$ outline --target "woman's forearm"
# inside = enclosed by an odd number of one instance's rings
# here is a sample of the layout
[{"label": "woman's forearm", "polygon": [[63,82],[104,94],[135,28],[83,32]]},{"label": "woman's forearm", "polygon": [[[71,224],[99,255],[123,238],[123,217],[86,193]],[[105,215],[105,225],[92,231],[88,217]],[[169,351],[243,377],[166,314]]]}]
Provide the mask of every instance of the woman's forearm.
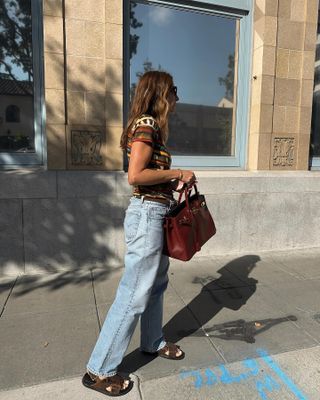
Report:
[{"label": "woman's forearm", "polygon": [[130,185],[151,185],[163,183],[168,182],[173,179],[179,179],[181,176],[181,170],[177,169],[159,170],[161,169],[145,169],[140,172],[133,174],[129,174],[128,179]]}]

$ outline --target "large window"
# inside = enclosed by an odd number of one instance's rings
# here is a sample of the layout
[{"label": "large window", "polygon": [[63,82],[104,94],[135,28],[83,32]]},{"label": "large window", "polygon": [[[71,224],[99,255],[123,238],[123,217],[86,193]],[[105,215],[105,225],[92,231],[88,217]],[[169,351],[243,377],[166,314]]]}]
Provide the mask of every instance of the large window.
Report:
[{"label": "large window", "polygon": [[315,68],[314,84],[313,107],[312,117],[311,132],[311,157],[312,167],[320,169],[320,5],[319,3],[318,18],[317,41],[316,47]]},{"label": "large window", "polygon": [[169,125],[170,131],[168,146],[173,156],[173,166],[185,166],[204,168],[244,168],[247,129],[249,69],[251,32],[250,2],[241,0],[193,2],[193,6],[159,1],[133,1],[129,1],[129,31],[127,35],[128,46],[127,50],[130,63],[128,67],[127,91],[130,95],[127,100],[128,106],[138,79],[146,71],[154,69],[165,70],[173,75],[180,100],[177,104],[176,110],[170,117]]},{"label": "large window", "polygon": [[42,82],[41,49],[40,2],[36,0],[2,0],[0,7],[1,12],[0,17],[0,164],[9,166],[20,165],[38,165],[43,163],[42,122],[42,105],[41,92]]}]

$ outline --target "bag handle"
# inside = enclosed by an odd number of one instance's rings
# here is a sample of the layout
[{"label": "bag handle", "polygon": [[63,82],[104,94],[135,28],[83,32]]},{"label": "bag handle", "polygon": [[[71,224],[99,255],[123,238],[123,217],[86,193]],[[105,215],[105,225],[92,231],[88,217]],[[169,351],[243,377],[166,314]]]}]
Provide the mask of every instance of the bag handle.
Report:
[{"label": "bag handle", "polygon": [[[184,194],[186,202],[186,207],[188,210],[192,221],[194,218],[193,214],[191,211],[189,200],[193,188],[195,189],[195,193],[198,195],[199,192],[195,183],[193,183],[189,186],[186,185],[184,191],[181,191],[179,197],[178,204],[180,204],[182,199],[183,194]],[[194,235],[194,244],[196,251],[200,251],[201,247],[196,237],[196,235]]]},{"label": "bag handle", "polygon": [[195,189],[196,194],[198,194],[198,190],[196,184],[194,183],[193,182],[190,186],[186,185],[184,190],[180,192],[178,200],[178,204],[180,204],[182,202],[182,198],[183,194],[184,194],[187,206],[190,208],[189,205],[189,200],[190,194],[193,188]]}]

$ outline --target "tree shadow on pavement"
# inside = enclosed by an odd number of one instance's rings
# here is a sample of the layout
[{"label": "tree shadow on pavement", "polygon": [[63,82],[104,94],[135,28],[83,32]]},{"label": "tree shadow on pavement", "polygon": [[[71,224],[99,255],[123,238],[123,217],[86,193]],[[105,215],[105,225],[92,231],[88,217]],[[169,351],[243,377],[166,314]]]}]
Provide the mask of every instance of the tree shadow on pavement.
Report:
[{"label": "tree shadow on pavement", "polygon": [[[211,320],[223,309],[239,310],[256,291],[257,280],[248,276],[256,266],[256,262],[260,261],[260,257],[256,255],[248,255],[235,259],[225,265],[218,271],[222,275],[217,279],[210,280],[210,277],[202,278],[194,277],[193,284],[202,283],[202,288],[197,296],[195,297],[166,323],[163,329],[165,337],[171,342],[175,343],[195,333]],[[146,365],[155,358],[154,356],[142,355],[138,348],[125,357],[119,369],[130,372],[131,373]]]}]

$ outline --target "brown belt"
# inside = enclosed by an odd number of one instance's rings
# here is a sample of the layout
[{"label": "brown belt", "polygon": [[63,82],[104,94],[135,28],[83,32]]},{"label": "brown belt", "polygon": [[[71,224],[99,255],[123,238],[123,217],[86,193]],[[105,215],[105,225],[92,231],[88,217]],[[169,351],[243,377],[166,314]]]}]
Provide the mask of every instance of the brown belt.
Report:
[{"label": "brown belt", "polygon": [[134,195],[134,197],[139,198],[143,198],[143,200],[151,201],[161,203],[166,205],[170,205],[170,200],[164,199],[156,198],[146,195],[140,196],[142,195]]}]

